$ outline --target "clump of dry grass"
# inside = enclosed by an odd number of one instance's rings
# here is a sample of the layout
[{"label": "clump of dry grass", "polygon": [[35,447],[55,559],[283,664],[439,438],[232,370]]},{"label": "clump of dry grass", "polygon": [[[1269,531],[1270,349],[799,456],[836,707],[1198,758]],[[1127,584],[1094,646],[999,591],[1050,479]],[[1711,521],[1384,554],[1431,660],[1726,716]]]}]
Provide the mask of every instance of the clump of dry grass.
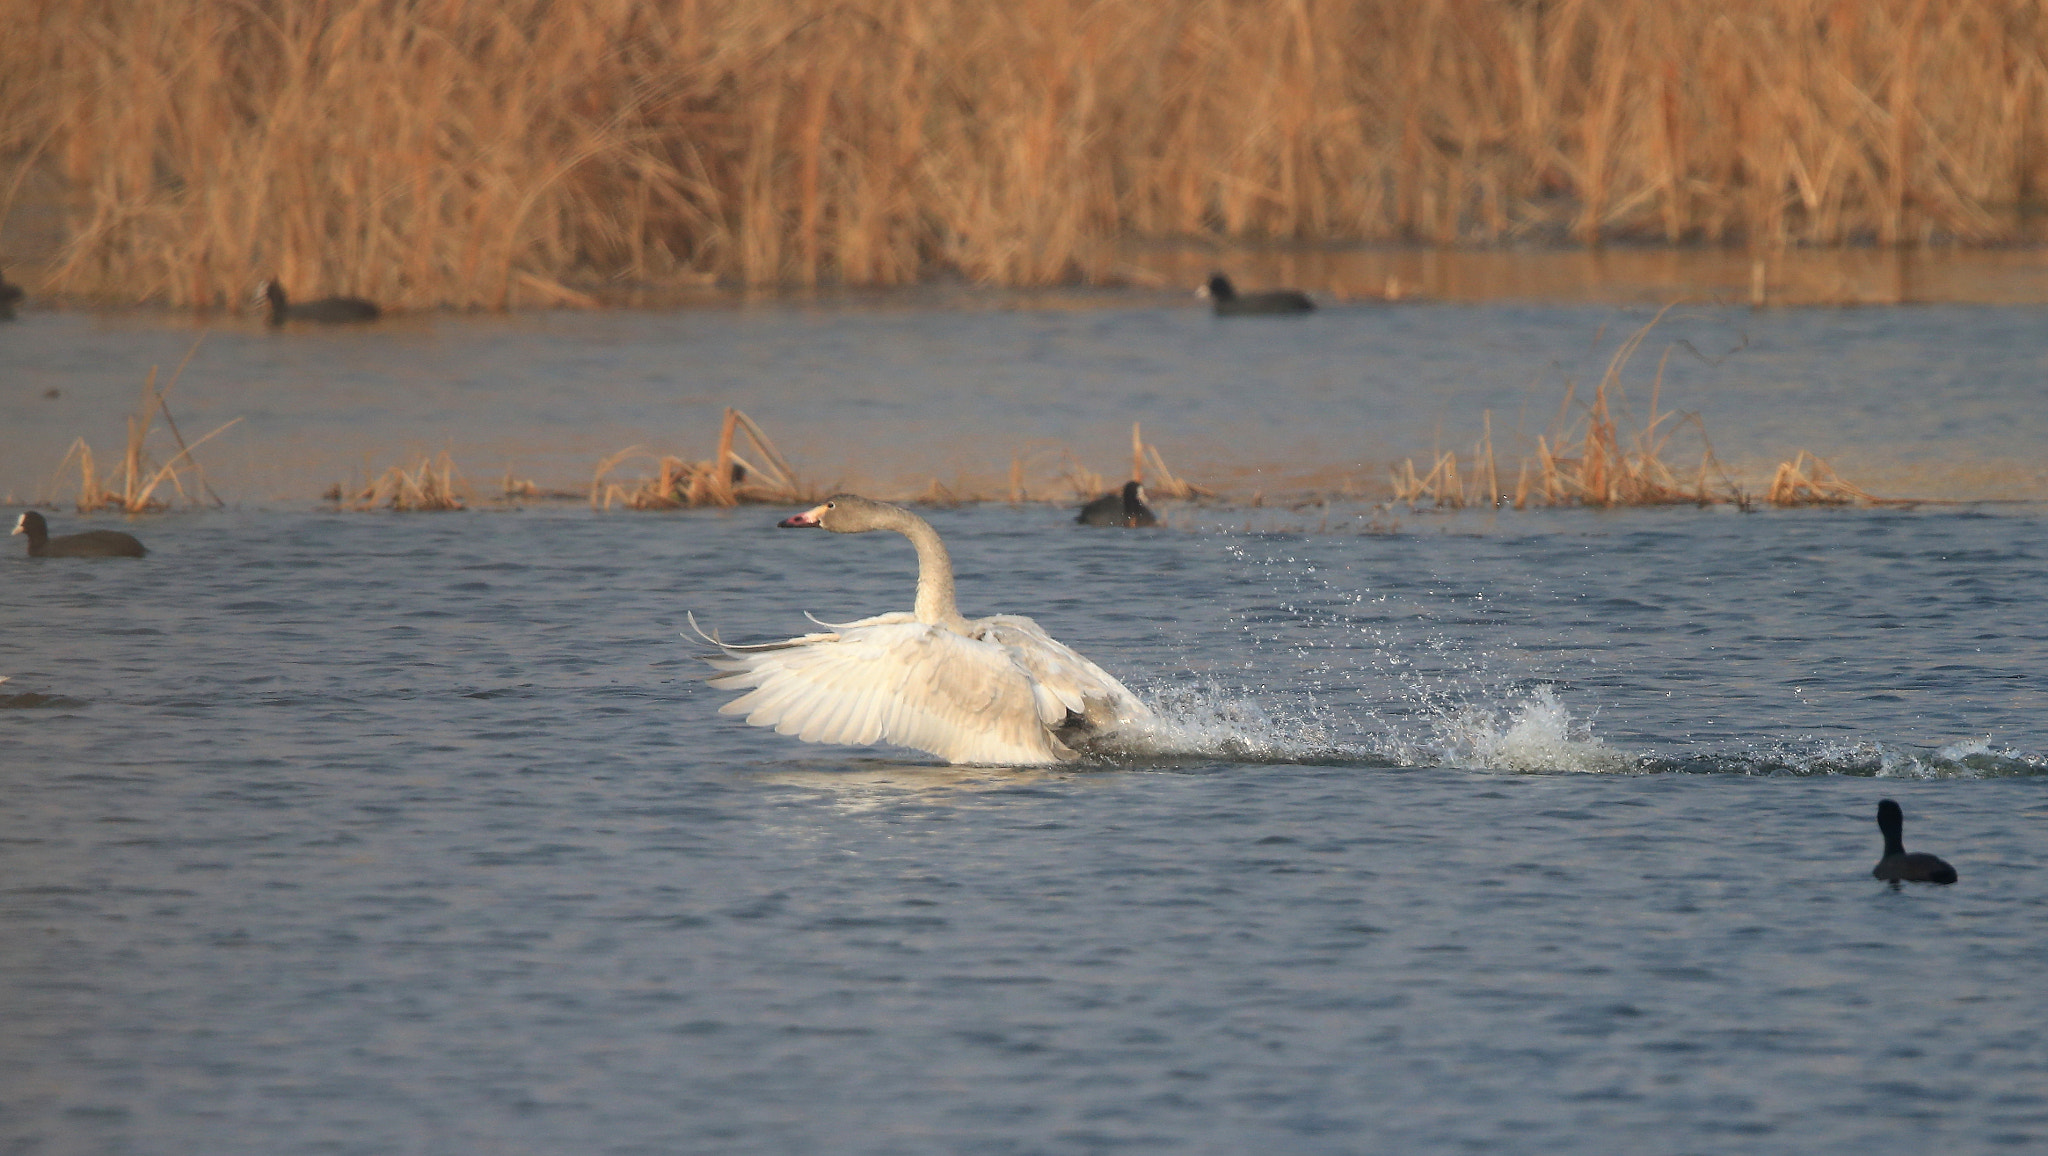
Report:
[{"label": "clump of dry grass", "polygon": [[[1647,334],[1654,321],[1630,337],[1615,354],[1591,401],[1575,421],[1560,420],[1552,434],[1538,437],[1533,471],[1525,461],[1511,504],[1520,509],[1530,504],[1608,507],[1687,504],[1705,505],[1732,495],[1732,487],[1723,495],[1709,489],[1713,481],[1727,482],[1698,415],[1659,410],[1657,403],[1670,350],[1661,358],[1652,389],[1649,416],[1641,429],[1625,442],[1622,435],[1620,370]],[[1676,431],[1690,427],[1697,433],[1700,457],[1688,480],[1664,458]],[[1570,412],[1574,390],[1568,386],[1561,414]]]},{"label": "clump of dry grass", "polygon": [[[788,504],[805,500],[810,494],[799,484],[795,471],[760,427],[742,412],[729,406],[725,411],[716,451],[711,460],[690,462],[674,456],[656,454],[640,446],[631,447],[601,460],[594,472],[589,494],[593,508],[610,509],[614,502],[631,509],[669,509],[703,506],[732,506],[744,503]],[[640,458],[652,459],[656,472],[629,482],[610,481],[610,474],[623,463]],[[742,457],[735,445],[735,436],[744,432],[752,451]]]},{"label": "clump of dry grass", "polygon": [[[1652,381],[1648,416],[1641,428],[1625,436],[1626,404],[1622,376],[1625,367],[1671,307],[1667,306],[1617,347],[1589,403],[1575,406],[1577,384],[1570,382],[1550,430],[1536,438],[1533,456],[1523,458],[1512,495],[1502,489],[1495,460],[1490,411],[1483,414],[1484,433],[1470,455],[1469,483],[1460,479],[1457,455],[1440,451],[1427,474],[1418,474],[1412,458],[1395,468],[1390,479],[1397,501],[1457,508],[1470,505],[1527,507],[1531,505],[1610,507],[1713,503],[1746,500],[1716,456],[1699,415],[1659,409],[1659,399],[1672,348],[1664,350]],[[1675,437],[1685,429],[1693,432],[1699,454],[1696,466],[1685,472],[1667,460]]]},{"label": "clump of dry grass", "polygon": [[351,490],[338,483],[330,488],[323,497],[344,509],[359,511],[382,509],[409,512],[442,512],[465,509],[469,499],[469,488],[456,469],[448,452],[444,450],[438,457],[423,456],[409,469],[401,465],[393,465],[364,485]]},{"label": "clump of dry grass", "polygon": [[[1032,500],[1025,483],[1027,471],[1032,462],[1054,455],[1058,463],[1056,475],[1074,500],[1089,500],[1120,487],[1120,482],[1113,484],[1102,474],[1088,468],[1067,448],[1040,450],[1030,454],[1013,455],[1009,484],[1009,501],[1014,504]],[[1132,457],[1129,478],[1142,482],[1151,496],[1184,500],[1217,496],[1214,491],[1178,476],[1168,467],[1156,445],[1143,440],[1140,423],[1134,421],[1131,432]]]},{"label": "clump of dry grass", "polygon": [[[146,377],[138,407],[127,420],[127,437],[119,461],[99,471],[91,445],[81,436],[73,441],[57,468],[59,474],[76,459],[81,477],[76,507],[80,513],[112,509],[132,514],[168,508],[170,501],[161,495],[166,483],[180,500],[196,504],[203,498],[217,506],[224,504],[211,488],[193,450],[242,420],[235,418],[188,445],[178,428],[166,401],[168,393],[200,347],[197,340],[163,389],[157,390],[157,369],[153,366]],[[159,412],[178,451],[159,465],[148,452],[147,441]]]},{"label": "clump of dry grass", "polygon": [[1823,458],[1800,449],[1793,460],[1779,463],[1763,499],[1768,504],[1784,507],[1864,505],[1917,505],[1919,500],[1879,498],[1846,481]]},{"label": "clump of dry grass", "polygon": [[2048,176],[2048,24],[2008,0],[1899,0],[1818,5],[1772,0],[1570,2],[1346,0],[1179,5],[1140,0],[715,0],[657,7],[604,0],[508,0],[487,4],[339,0],[318,4],[0,0],[0,216],[23,187],[58,185],[71,243],[43,285],[47,291],[231,305],[271,270],[302,294],[355,291],[398,307],[576,301],[570,281],[902,284],[943,266],[985,281],[1033,285],[1088,275],[1117,236],[1483,242],[1540,236],[1786,245],[2020,239]]}]

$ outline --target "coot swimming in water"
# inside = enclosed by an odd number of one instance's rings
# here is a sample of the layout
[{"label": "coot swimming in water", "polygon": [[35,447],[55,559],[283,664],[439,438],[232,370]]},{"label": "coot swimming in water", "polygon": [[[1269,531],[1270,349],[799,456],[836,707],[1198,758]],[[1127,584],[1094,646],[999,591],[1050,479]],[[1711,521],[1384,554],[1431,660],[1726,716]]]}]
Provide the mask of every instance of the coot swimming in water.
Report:
[{"label": "coot swimming in water", "polygon": [[1144,527],[1157,526],[1157,518],[1144,501],[1144,495],[1140,482],[1133,480],[1125,483],[1120,492],[1103,495],[1087,503],[1080,511],[1076,519],[1077,524],[1096,526]]},{"label": "coot swimming in water", "polygon": [[359,297],[335,296],[302,303],[291,303],[280,283],[274,278],[263,282],[259,289],[258,298],[267,302],[269,309],[269,325],[280,326],[289,321],[303,321],[321,323],[348,323],[377,320],[382,313],[375,303]]},{"label": "coot swimming in water", "polygon": [[135,537],[120,531],[94,530],[53,537],[49,535],[46,519],[38,511],[30,510],[21,514],[12,532],[28,537],[28,555],[32,557],[143,557],[147,550]]},{"label": "coot swimming in water", "polygon": [[1930,852],[1905,852],[1902,836],[1903,817],[1900,806],[1894,800],[1884,799],[1878,803],[1877,821],[1884,838],[1884,855],[1871,873],[1877,878],[1896,884],[1901,881],[1953,884],[1959,878],[1954,868]]},{"label": "coot swimming in water", "polygon": [[1315,309],[1314,302],[1299,290],[1281,289],[1239,293],[1225,274],[1213,273],[1206,285],[1198,293],[1211,299],[1215,315],[1219,316],[1274,315],[1307,313]]}]

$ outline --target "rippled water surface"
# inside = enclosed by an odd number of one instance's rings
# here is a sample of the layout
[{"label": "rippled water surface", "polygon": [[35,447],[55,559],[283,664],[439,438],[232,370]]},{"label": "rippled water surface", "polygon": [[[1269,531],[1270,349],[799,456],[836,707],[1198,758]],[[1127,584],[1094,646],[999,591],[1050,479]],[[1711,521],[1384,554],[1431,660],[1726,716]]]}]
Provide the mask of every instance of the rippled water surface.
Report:
[{"label": "rippled water surface", "polygon": [[[910,753],[809,746],[719,715],[685,613],[739,641],[907,605],[914,558],[901,538],[773,530],[777,509],[630,515],[563,506],[440,515],[326,514],[307,495],[128,523],[152,548],[141,561],[0,560],[0,1152],[17,1153],[465,1153],[2022,1152],[2048,1145],[2047,806],[2048,518],[2036,501],[1835,512],[1698,510],[1420,515],[1340,504],[1301,510],[1171,506],[1163,532],[1082,531],[1058,506],[928,509],[954,552],[965,611],[1026,613],[1165,709],[1172,739],[1144,759],[1052,769],[949,768]],[[758,363],[781,367],[822,328],[848,343],[804,354],[869,389],[900,365],[943,424],[1129,420],[1100,390],[1157,388],[1189,352],[1103,357],[1103,326],[1218,338],[1179,313],[885,313],[856,341],[860,312],[792,312],[783,328],[741,312],[726,327],[785,336]],[[1853,453],[1975,445],[2020,462],[2045,407],[2021,389],[2029,353],[1941,337],[1932,310],[1764,317],[1778,372],[1818,373],[1815,331],[1850,323],[1913,357],[1857,370]],[[249,332],[238,348],[350,378],[358,424],[294,426],[338,398],[282,388],[254,437],[345,440],[440,404],[490,437],[611,441],[601,390],[573,373],[552,393],[504,359],[505,392],[434,376],[390,384],[391,350]],[[596,318],[554,347],[564,360],[610,358],[664,388],[699,370],[745,383],[756,370],[702,318]],[[1526,350],[1500,333],[1587,342],[1595,314],[1471,309],[1441,355],[1470,378],[1513,381]],[[1005,357],[1045,341],[1073,374],[1035,418],[1033,373],[1008,365],[982,401],[950,397],[931,363],[968,376],[972,342]],[[1947,857],[1962,881],[1893,891],[1872,879],[1879,797],[1904,804],[1908,845]],[[132,324],[55,389],[128,405],[127,360],[168,331]],[[1341,441],[1305,388],[1243,424],[1250,441]],[[1295,334],[1286,381],[1323,377],[1353,414],[1365,348],[1334,352]],[[1202,411],[1256,412],[1213,384],[1137,417],[1231,441]],[[1925,400],[1928,364],[2005,366],[1946,406]],[[713,347],[694,371],[647,353],[672,326]],[[1418,428],[1453,387],[1441,384],[1385,406]],[[619,407],[657,412],[653,386],[619,385]],[[2019,333],[2018,310],[1957,316]],[[820,407],[855,415],[870,403],[825,392]],[[1430,359],[1419,336],[1391,356],[1412,367]],[[1772,422],[1724,405],[1747,432]]]}]

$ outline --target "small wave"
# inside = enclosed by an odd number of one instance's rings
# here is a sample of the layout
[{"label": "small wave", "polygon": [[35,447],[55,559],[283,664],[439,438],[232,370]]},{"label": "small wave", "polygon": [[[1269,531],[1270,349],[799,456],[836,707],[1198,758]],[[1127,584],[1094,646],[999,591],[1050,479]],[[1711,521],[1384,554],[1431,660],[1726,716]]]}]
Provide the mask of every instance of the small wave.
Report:
[{"label": "small wave", "polygon": [[1982,740],[1962,740],[1934,747],[1873,740],[1822,740],[1779,744],[1730,752],[1688,753],[1647,760],[1644,769],[1654,771],[1759,775],[1814,776],[1838,775],[1858,777],[1925,780],[2048,776],[2048,756],[2010,748],[1999,749]]}]

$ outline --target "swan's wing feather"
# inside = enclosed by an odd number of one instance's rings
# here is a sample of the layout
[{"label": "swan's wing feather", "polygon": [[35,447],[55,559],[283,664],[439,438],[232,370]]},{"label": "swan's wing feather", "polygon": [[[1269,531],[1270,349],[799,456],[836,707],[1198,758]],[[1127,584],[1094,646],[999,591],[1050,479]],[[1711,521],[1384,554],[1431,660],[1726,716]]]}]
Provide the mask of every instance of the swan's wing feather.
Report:
[{"label": "swan's wing feather", "polygon": [[[831,628],[826,632],[815,632],[789,639],[765,643],[749,644],[726,643],[714,633],[706,633],[695,620],[692,612],[686,612],[690,626],[700,639],[728,653],[767,651],[811,644],[835,637],[838,631],[869,625],[900,622],[915,622],[915,615],[909,612],[891,612],[845,624],[827,624],[806,612],[806,617],[819,624]],[[712,660],[713,665],[718,665],[717,660]]]},{"label": "swan's wing feather", "polygon": [[814,623],[836,632],[864,626],[917,621],[912,612],[890,612],[845,623],[832,623],[818,618],[807,611],[804,616]]},{"label": "swan's wing feather", "polygon": [[886,614],[883,621],[793,640],[773,649],[734,651],[710,662],[722,672],[711,679],[712,686],[752,689],[720,708],[721,713],[745,715],[747,722],[808,741],[860,745],[882,742],[924,750],[952,761],[1007,764],[1047,763],[1072,756],[1049,731],[1041,696],[1006,648]]},{"label": "swan's wing feather", "polygon": [[1090,725],[1099,729],[1153,718],[1149,707],[1115,678],[1089,660],[1053,638],[1031,618],[1014,615],[994,615],[970,624],[971,633],[1008,651],[1013,661],[1069,710],[1087,719]]}]

